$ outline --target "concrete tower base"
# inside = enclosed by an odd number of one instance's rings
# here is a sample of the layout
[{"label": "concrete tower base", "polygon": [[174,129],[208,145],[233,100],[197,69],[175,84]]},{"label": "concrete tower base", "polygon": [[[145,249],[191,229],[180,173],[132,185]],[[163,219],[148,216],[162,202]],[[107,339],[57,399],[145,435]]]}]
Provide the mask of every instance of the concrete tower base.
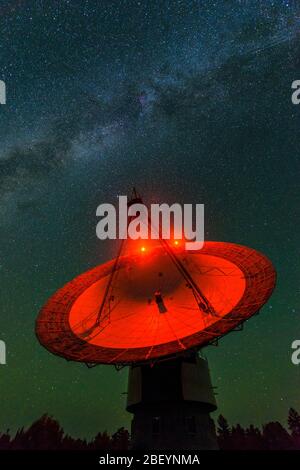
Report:
[{"label": "concrete tower base", "polygon": [[186,357],[182,357],[158,363],[153,366],[148,365],[131,367],[129,372],[127,410],[134,414],[131,431],[132,437],[132,448],[136,450],[188,450],[217,449],[217,443],[214,425],[209,413],[217,408],[211,383],[207,361],[193,353]]}]

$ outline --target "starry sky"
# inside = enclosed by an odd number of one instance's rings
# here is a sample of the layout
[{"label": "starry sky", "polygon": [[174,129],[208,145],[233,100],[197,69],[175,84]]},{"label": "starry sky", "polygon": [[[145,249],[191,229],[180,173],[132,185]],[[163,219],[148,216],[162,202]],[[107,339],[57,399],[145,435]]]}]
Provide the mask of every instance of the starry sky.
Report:
[{"label": "starry sky", "polygon": [[277,419],[285,424],[289,406],[299,409],[300,368],[291,364],[291,342],[300,337],[299,242],[299,108],[291,103],[291,82],[300,78],[299,52],[300,8],[298,1],[244,0],[204,1],[197,0],[99,1],[10,0],[0,2],[0,79],[5,80],[7,88],[7,104],[0,107],[0,338],[7,344],[7,366],[0,366],[0,431],[26,426],[46,412],[56,417],[69,434],[89,438],[101,430],[113,431],[130,422],[130,415],[124,411],[127,371],[104,366],[88,369],[84,364],[70,363],[43,350],[35,338],[34,325],[39,309],[53,292],[78,274],[116,255],[114,243],[99,241],[96,236],[96,207],[103,202],[116,203],[118,194],[127,194],[135,184],[146,202],[205,203],[206,239],[236,242],[261,250],[273,261],[278,273],[278,283],[275,293],[259,315],[246,322],[243,332],[233,332],[222,340],[218,347],[205,348],[217,394],[219,409],[232,423],[258,424]]}]

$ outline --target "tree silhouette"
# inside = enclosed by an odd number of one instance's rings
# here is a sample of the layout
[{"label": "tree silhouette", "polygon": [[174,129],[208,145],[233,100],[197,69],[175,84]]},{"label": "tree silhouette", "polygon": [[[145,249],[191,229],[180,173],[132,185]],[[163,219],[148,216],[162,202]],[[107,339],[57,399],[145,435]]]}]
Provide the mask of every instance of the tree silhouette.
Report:
[{"label": "tree silhouette", "polygon": [[264,440],[261,432],[256,426],[255,428],[252,424],[245,430],[246,449],[250,450],[253,449],[258,450],[262,450],[266,447],[265,446]]},{"label": "tree silhouette", "polygon": [[3,434],[0,434],[0,449],[9,449],[10,445],[10,439],[9,430],[7,430],[7,432]]},{"label": "tree silhouette", "polygon": [[267,450],[279,450],[277,449],[287,450],[291,449],[293,446],[292,440],[286,429],[278,422],[271,422],[263,426],[263,435],[266,445]]},{"label": "tree silhouette", "polygon": [[46,414],[36,421],[25,431],[22,429],[18,431],[16,437],[14,441],[14,448],[39,449],[59,449],[61,446],[61,442],[63,435],[63,431],[58,422],[51,417]]},{"label": "tree silhouette", "polygon": [[110,448],[111,446],[111,439],[107,432],[105,430],[103,433],[99,432],[96,436],[92,444],[92,448],[99,450],[105,450]]},{"label": "tree silhouette", "polygon": [[290,430],[293,437],[300,437],[300,416],[298,412],[293,408],[290,408],[289,410],[288,421],[288,426]]},{"label": "tree silhouette", "polygon": [[271,422],[264,425],[262,431],[258,428],[251,424],[248,428],[244,429],[238,424],[230,428],[228,422],[224,416],[220,415],[217,421],[217,436],[220,449],[227,450],[240,450],[244,449],[251,450],[276,450],[280,449],[285,450],[297,449],[300,450],[300,417],[297,411],[293,409],[289,409],[288,423],[291,434],[278,422]]},{"label": "tree silhouette", "polygon": [[124,450],[128,450],[129,446],[130,438],[129,432],[123,427],[122,427],[114,434],[112,436],[111,443],[112,449]]},{"label": "tree silhouette", "polygon": [[246,448],[246,437],[245,430],[240,426],[242,425],[238,424],[234,427],[233,425],[231,432],[231,440],[232,444],[231,445],[231,449],[239,450],[240,449],[242,450]]},{"label": "tree silhouette", "polygon": [[298,412],[293,408],[289,408],[288,421],[288,426],[292,436],[293,440],[293,444],[295,449],[300,449],[300,416]]},{"label": "tree silhouette", "polygon": [[217,422],[218,428],[217,426],[218,443],[220,448],[223,449],[229,449],[231,444],[231,441],[230,430],[228,422],[224,416],[223,415],[219,415]]},{"label": "tree silhouette", "polygon": [[[106,431],[100,432],[89,443],[84,439],[75,439],[69,435],[65,434],[58,421],[46,414],[44,414],[27,429],[20,428],[12,439],[9,430],[4,433],[0,434],[0,450],[9,449],[15,450],[20,449],[26,449],[43,450],[49,449],[54,450],[58,449],[69,450],[102,450],[100,451],[119,450],[124,451],[130,448],[130,436],[128,431],[123,427],[119,428],[111,437]],[[300,450],[300,416],[295,409],[290,408],[288,416],[288,426],[290,433],[278,422],[271,422],[264,425],[262,431],[251,424],[248,428],[244,429],[240,424],[230,427],[226,418],[222,415],[219,416],[217,422],[217,436],[220,449],[229,450],[260,450],[264,449],[271,450],[276,450],[280,449],[285,450],[296,449]]]}]

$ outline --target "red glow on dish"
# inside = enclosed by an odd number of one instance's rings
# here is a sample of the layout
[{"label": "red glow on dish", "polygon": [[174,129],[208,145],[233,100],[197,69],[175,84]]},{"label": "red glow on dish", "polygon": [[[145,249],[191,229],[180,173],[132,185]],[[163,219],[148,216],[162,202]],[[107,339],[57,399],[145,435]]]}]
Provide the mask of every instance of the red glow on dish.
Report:
[{"label": "red glow on dish", "polygon": [[[79,276],[67,284],[53,295],[41,311],[36,323],[36,333],[41,343],[52,352],[72,360],[99,363],[127,363],[140,362],[177,353],[193,347],[202,347],[227,333],[257,312],[270,296],[275,285],[276,273],[270,261],[263,255],[249,248],[229,243],[215,242],[206,242],[201,250],[195,252],[179,251],[178,256],[214,309],[215,315],[205,313],[197,303],[191,289],[162,246],[150,251],[145,263],[137,253],[121,257],[109,297],[105,299],[105,293],[114,265],[113,261],[97,267]],[[101,321],[97,325],[97,318],[104,298],[106,307],[102,312]],[[144,247],[148,249],[148,244],[142,244],[140,248]]]}]

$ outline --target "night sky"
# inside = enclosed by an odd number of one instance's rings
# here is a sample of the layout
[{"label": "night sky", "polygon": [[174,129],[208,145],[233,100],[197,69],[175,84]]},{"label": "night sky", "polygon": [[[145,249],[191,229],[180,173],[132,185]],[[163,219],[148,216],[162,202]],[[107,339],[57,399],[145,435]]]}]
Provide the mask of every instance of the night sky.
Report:
[{"label": "night sky", "polygon": [[278,273],[278,283],[275,293],[259,315],[246,322],[243,332],[233,332],[221,341],[219,347],[209,347],[204,351],[209,360],[213,383],[217,387],[219,410],[231,423],[258,424],[277,419],[285,425],[289,406],[299,409],[300,368],[291,364],[291,342],[300,337],[299,198],[299,125],[300,107],[291,103],[291,83],[300,78],[299,48],[300,6],[297,1],[244,0],[204,1],[177,0],[25,1],[12,0],[0,2],[0,77],[7,85],[7,105],[0,107],[0,337],[7,345],[7,366],[0,366],[0,431],[26,426],[46,412],[57,418],[67,432],[75,436],[90,437],[103,430],[114,431],[121,426],[129,426],[130,415],[124,412],[127,369],[117,372],[113,367],[101,366],[89,369],[83,364],[69,363],[49,353],[39,345],[34,333],[35,319],[41,306],[53,292],[78,274],[116,255],[115,244],[97,240],[95,208],[103,202],[117,203],[117,194],[127,194],[135,184],[146,202],[205,203],[206,239],[237,242],[262,251],[273,261]]}]

